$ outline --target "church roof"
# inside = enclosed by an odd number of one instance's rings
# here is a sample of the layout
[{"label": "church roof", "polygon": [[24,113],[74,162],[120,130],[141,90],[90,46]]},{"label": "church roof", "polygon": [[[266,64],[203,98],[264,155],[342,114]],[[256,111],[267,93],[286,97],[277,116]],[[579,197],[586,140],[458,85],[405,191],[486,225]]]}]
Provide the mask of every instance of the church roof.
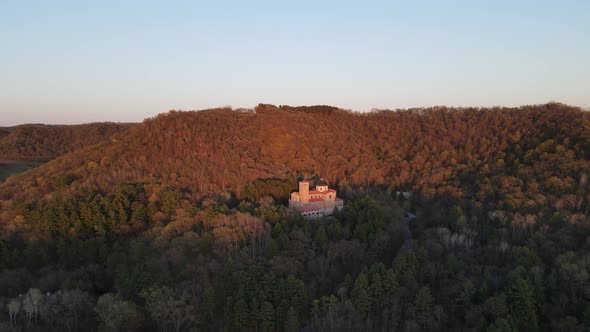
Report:
[{"label": "church roof", "polygon": [[325,195],[329,193],[335,193],[337,192],[333,189],[329,189],[325,191],[311,190],[309,191],[309,195]]},{"label": "church roof", "polygon": [[317,186],[328,186],[328,182],[326,181],[322,178],[323,179],[321,179],[314,184]]}]

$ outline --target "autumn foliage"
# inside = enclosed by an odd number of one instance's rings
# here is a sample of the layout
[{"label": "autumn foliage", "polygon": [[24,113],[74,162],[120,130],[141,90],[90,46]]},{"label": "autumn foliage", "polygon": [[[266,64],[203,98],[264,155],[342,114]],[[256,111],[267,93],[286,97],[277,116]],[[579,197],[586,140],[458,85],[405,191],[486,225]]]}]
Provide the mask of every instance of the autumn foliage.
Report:
[{"label": "autumn foliage", "polygon": [[47,161],[81,148],[86,146],[95,144],[106,139],[114,134],[125,131],[131,124],[105,123],[90,123],[92,124],[74,125],[23,125],[12,127],[0,128],[0,159],[36,161]]},{"label": "autumn foliage", "polygon": [[[13,177],[0,184],[0,301],[6,309],[0,313],[0,329],[78,330],[241,331],[396,331],[476,330],[481,331],[584,331],[590,324],[590,181],[590,114],[578,108],[554,103],[513,108],[433,108],[390,111],[382,110],[361,114],[326,106],[294,107],[262,104],[251,110],[216,109],[194,112],[171,111]],[[301,177],[314,181],[324,176],[347,202],[341,213],[312,222],[287,210],[284,202]]]},{"label": "autumn foliage", "polygon": [[319,174],[331,183],[346,186],[381,186],[418,191],[429,197],[439,195],[460,198],[473,197],[478,204],[494,203],[500,195],[503,203],[515,207],[541,207],[554,203],[563,205],[574,204],[567,195],[574,195],[589,171],[588,153],[590,146],[590,115],[578,109],[555,103],[545,105],[510,108],[479,109],[473,108],[458,109],[445,107],[396,111],[376,111],[366,114],[354,113],[325,106],[313,107],[278,107],[262,105],[253,110],[218,109],[195,112],[171,112],[149,119],[116,137],[59,159],[6,182],[0,188],[4,199],[22,199],[39,198],[59,192],[61,196],[92,189],[107,191],[120,183],[157,183],[169,185],[194,198],[226,192],[242,197],[245,186],[259,179],[291,179],[295,176]]}]

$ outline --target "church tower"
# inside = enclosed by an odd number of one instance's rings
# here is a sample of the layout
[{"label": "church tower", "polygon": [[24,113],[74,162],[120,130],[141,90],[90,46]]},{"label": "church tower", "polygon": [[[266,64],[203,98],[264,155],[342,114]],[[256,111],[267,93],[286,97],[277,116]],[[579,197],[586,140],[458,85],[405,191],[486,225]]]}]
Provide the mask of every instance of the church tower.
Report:
[{"label": "church tower", "polygon": [[309,182],[307,181],[300,181],[299,184],[299,192],[300,202],[303,203],[308,203],[309,201]]}]

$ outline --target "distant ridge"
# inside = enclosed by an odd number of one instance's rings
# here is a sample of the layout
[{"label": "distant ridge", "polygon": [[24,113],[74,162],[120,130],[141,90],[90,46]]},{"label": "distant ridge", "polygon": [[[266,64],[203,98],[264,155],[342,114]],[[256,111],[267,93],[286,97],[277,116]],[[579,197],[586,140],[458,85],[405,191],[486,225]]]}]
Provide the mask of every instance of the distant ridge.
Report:
[{"label": "distant ridge", "polygon": [[35,161],[47,161],[86,146],[95,144],[106,139],[112,135],[126,130],[132,124],[120,123],[100,122],[102,123],[94,123],[75,125],[61,125],[27,124],[10,127],[0,127],[0,159]]}]

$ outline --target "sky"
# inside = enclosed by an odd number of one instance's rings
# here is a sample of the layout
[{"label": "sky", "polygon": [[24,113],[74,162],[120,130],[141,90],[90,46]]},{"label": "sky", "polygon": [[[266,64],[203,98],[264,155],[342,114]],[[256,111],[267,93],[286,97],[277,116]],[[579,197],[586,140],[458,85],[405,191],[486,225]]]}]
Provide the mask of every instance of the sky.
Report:
[{"label": "sky", "polygon": [[253,107],[259,103],[298,105],[328,104],[357,111],[368,111],[374,108],[390,109],[439,105],[460,106],[513,106],[557,101],[583,107],[590,107],[590,1],[482,1],[278,1],[55,1],[0,1],[0,126],[28,123],[79,123],[99,121],[135,122],[172,109],[192,110],[223,106]]}]

